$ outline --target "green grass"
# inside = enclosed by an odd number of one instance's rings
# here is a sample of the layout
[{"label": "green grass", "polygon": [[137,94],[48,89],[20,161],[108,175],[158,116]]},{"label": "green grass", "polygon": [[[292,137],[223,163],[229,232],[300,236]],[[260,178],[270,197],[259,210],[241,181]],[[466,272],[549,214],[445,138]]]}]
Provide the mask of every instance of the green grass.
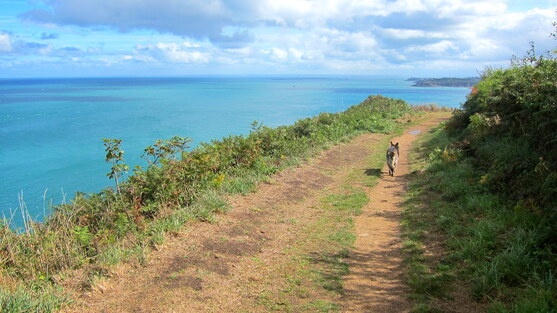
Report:
[{"label": "green grass", "polygon": [[[323,207],[329,213],[327,218],[322,221],[330,225],[323,227],[323,241],[328,242],[329,249],[323,249],[315,254],[311,259],[312,263],[317,265],[317,279],[324,289],[341,294],[343,294],[342,277],[348,273],[348,265],[345,260],[348,258],[348,251],[352,246],[356,238],[353,231],[354,225],[353,217],[357,215],[361,214],[361,209],[370,201],[363,190],[346,187],[343,192],[327,195],[322,199]],[[319,231],[314,231],[314,236],[318,235]]]},{"label": "green grass", "polygon": [[[327,294],[339,296],[344,294],[343,277],[349,273],[349,269],[347,261],[349,251],[355,241],[353,217],[361,213],[361,209],[370,201],[362,187],[373,187],[380,176],[380,170],[384,162],[383,150],[378,152],[377,148],[368,161],[371,167],[376,169],[364,173],[358,172],[352,172],[342,186],[340,192],[328,194],[323,197],[315,214],[319,214],[320,218],[302,231],[301,239],[294,246],[289,248],[290,252],[295,251],[289,274],[285,275],[287,282],[287,286],[281,293],[273,295],[265,293],[259,304],[263,306],[269,311],[302,312],[340,312],[340,305],[331,300]],[[375,147],[384,147],[388,140],[386,135]],[[320,300],[308,295],[325,292]],[[392,128],[394,132],[399,133],[401,128]],[[295,221],[285,220],[284,222],[295,223]]]},{"label": "green grass", "polygon": [[34,284],[30,286],[19,286],[14,290],[7,290],[3,288],[0,288],[0,311],[4,313],[39,312],[37,313],[55,312],[59,310],[62,306],[70,301],[70,298],[60,290],[55,289],[46,284]]},{"label": "green grass", "polygon": [[[246,194],[252,192],[258,184],[268,179],[270,175],[286,167],[294,165],[337,143],[349,140],[360,134],[372,132],[385,133],[395,131],[399,126],[395,119],[411,112],[410,106],[403,101],[377,96],[371,96],[359,105],[350,108],[344,112],[332,114],[324,113],[312,118],[303,119],[290,126],[270,128],[255,124],[251,133],[245,136],[232,136],[204,144],[190,152],[182,151],[183,147],[173,146],[173,141],[162,141],[151,147],[153,155],[162,155],[157,163],[147,168],[136,167],[127,180],[119,183],[119,189],[107,188],[98,193],[89,194],[77,193],[70,202],[53,208],[54,212],[42,223],[29,222],[24,232],[12,230],[9,221],[0,221],[0,273],[20,283],[21,288],[29,288],[29,282],[38,282],[42,276],[49,282],[51,277],[64,277],[64,272],[87,268],[106,268],[123,261],[145,264],[150,248],[163,242],[166,234],[178,231],[191,220],[213,222],[214,214],[226,211],[228,205],[224,199],[231,194]],[[357,210],[350,207],[362,202],[362,194],[351,197],[338,196],[334,201],[339,210]],[[347,233],[340,232],[331,238],[337,242],[349,240]],[[42,297],[36,295],[33,305],[41,308]],[[124,160],[118,160],[123,170]],[[53,287],[57,287],[57,283],[48,283]]]},{"label": "green grass", "polygon": [[334,303],[329,301],[321,300],[315,300],[305,305],[301,308],[305,311],[318,312],[326,313],[331,312],[337,312],[341,311],[337,304]]},{"label": "green grass", "polygon": [[[416,141],[410,158],[416,161],[411,170],[409,188],[404,206],[402,225],[403,229],[406,275],[406,281],[411,290],[409,297],[415,302],[412,312],[442,312],[434,300],[439,299],[450,300],[455,280],[458,274],[454,264],[450,262],[444,255],[444,251],[436,251],[432,253],[426,253],[429,244],[436,244],[440,241],[445,242],[446,238],[442,232],[459,232],[460,222],[459,217],[447,208],[451,206],[457,190],[462,190],[463,184],[453,177],[445,178],[446,174],[429,162],[440,155],[447,157],[447,153],[437,147],[450,142],[440,131],[441,126]],[[425,171],[429,166],[433,168],[427,177]],[[464,174],[464,170],[455,169],[455,173]],[[440,183],[441,179],[446,179],[449,183]]]},{"label": "green grass", "polygon": [[[342,295],[344,294],[343,277],[349,273],[349,267],[346,261],[348,257],[348,249],[344,247],[344,249],[333,254],[329,253],[323,253],[311,259],[312,263],[318,265],[319,270],[316,270],[317,277],[317,281],[322,287],[324,289],[331,292]],[[353,235],[345,237],[345,243],[353,243]]]},{"label": "green grass", "polygon": [[[489,189],[484,182],[485,172],[477,168],[472,158],[453,150],[452,139],[445,131],[438,129],[419,143],[415,157],[421,160],[414,169],[405,206],[403,226],[404,230],[407,271],[407,281],[412,290],[411,298],[417,302],[413,312],[437,312],[439,301],[450,303],[452,292],[464,290],[468,293],[470,301],[486,302],[490,304],[489,312],[555,312],[557,308],[557,288],[553,275],[557,269],[557,259],[549,247],[543,244],[549,234],[549,228],[539,221],[534,212],[524,210],[521,206],[512,206],[513,202]],[[426,254],[427,247],[440,245],[444,248],[436,255]]]},{"label": "green grass", "polygon": [[312,209],[317,218],[300,229],[296,240],[285,249],[285,253],[290,255],[291,261],[282,266],[283,281],[274,283],[284,285],[282,291],[272,293],[265,291],[259,296],[259,305],[266,311],[299,312],[340,312],[340,305],[334,300],[344,294],[343,278],[349,271],[347,260],[349,250],[353,245],[355,238],[353,230],[354,224],[353,219],[369,201],[366,194],[360,188],[350,187],[354,180],[351,174],[345,185],[339,192],[327,194],[322,197],[320,204]]},{"label": "green grass", "polygon": [[345,194],[331,194],[325,197],[323,201],[334,209],[343,211],[347,211],[347,214],[357,215],[361,213],[361,209],[369,200],[366,194],[363,190],[354,190],[353,192]]}]

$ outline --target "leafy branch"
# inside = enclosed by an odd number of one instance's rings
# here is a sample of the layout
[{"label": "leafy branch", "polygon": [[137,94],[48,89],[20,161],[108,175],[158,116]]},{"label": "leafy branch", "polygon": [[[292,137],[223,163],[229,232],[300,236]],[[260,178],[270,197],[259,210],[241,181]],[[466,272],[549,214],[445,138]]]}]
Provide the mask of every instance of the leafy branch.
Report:
[{"label": "leafy branch", "polygon": [[152,165],[156,164],[159,160],[168,158],[175,155],[179,152],[182,152],[190,146],[186,144],[191,143],[191,139],[187,137],[183,137],[175,136],[170,139],[166,140],[157,140],[154,145],[151,145],[145,148],[142,157],[143,158],[148,161],[148,163]]},{"label": "leafy branch", "polygon": [[108,177],[115,180],[116,186],[118,193],[120,193],[119,183],[119,179],[130,169],[123,161],[123,157],[124,151],[120,149],[120,145],[123,140],[117,139],[109,139],[103,138],[103,143],[105,147],[106,156],[105,161],[112,164],[111,171],[105,175],[109,176]]}]

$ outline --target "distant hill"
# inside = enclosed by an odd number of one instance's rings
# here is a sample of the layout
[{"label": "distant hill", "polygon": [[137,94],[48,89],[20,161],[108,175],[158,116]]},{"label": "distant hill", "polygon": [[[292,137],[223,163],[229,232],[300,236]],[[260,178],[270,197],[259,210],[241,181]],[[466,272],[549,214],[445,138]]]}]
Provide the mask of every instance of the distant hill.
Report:
[{"label": "distant hill", "polygon": [[480,81],[479,77],[455,78],[418,78],[413,77],[406,80],[409,81],[414,81],[413,87],[471,87],[475,85]]}]

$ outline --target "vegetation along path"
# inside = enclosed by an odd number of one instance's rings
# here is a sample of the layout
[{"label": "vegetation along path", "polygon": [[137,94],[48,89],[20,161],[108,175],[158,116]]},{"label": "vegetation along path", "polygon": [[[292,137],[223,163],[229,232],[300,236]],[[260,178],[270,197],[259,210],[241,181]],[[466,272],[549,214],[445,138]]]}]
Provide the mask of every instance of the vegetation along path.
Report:
[{"label": "vegetation along path", "polygon": [[350,273],[346,278],[345,288],[346,294],[344,303],[346,312],[408,312],[412,307],[406,297],[407,292],[404,281],[401,229],[401,210],[409,166],[408,151],[416,137],[422,134],[446,118],[441,117],[436,119],[431,119],[407,130],[403,135],[392,139],[392,143],[398,143],[400,147],[400,158],[394,177],[389,177],[386,165],[381,169],[374,169],[368,170],[368,174],[382,176],[375,187],[366,189],[370,202],[363,209],[361,214],[355,218],[355,225],[356,239],[353,250],[350,252],[348,261]]},{"label": "vegetation along path", "polygon": [[[408,159],[407,153],[412,140],[447,117],[443,115],[428,115],[426,120],[406,129],[400,137],[395,138],[382,134],[367,134],[357,137],[351,141],[331,148],[296,168],[288,169],[275,175],[266,183],[261,184],[254,193],[229,199],[232,207],[227,214],[219,215],[213,222],[192,224],[165,241],[164,245],[150,254],[144,266],[123,265],[113,270],[109,278],[98,280],[91,291],[81,297],[79,301],[65,309],[69,312],[264,312],[275,311],[298,312],[400,312],[411,308],[406,299],[401,266],[399,208],[404,190]],[[401,158],[395,177],[389,177],[384,166],[384,154],[390,139],[400,142]]]}]

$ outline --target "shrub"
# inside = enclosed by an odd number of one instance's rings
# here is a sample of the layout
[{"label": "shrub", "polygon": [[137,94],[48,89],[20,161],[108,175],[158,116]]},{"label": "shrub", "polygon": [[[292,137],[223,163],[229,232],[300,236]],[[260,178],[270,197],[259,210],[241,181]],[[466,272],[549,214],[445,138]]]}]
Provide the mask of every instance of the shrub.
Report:
[{"label": "shrub", "polygon": [[473,88],[461,110],[455,112],[445,129],[431,140],[428,157],[429,164],[423,182],[423,190],[441,199],[433,204],[438,228],[446,232],[451,255],[445,259],[461,266],[461,278],[468,280],[472,295],[479,300],[492,302],[492,312],[554,312],[557,290],[553,276],[557,269],[557,86],[557,60],[550,57],[536,57],[532,50],[526,58],[514,61],[509,69],[487,69],[478,84]]}]

